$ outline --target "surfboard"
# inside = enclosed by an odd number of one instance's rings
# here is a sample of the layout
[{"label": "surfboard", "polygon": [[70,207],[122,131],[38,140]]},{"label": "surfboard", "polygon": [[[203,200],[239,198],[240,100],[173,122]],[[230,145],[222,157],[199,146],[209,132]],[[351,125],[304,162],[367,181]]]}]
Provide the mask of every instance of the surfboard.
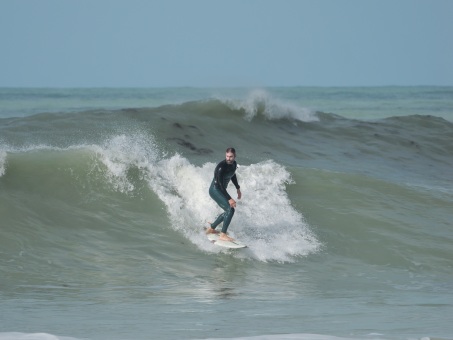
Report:
[{"label": "surfboard", "polygon": [[207,234],[207,238],[213,243],[219,246],[232,249],[236,249],[248,247],[246,245],[241,242],[236,240],[232,241],[225,241],[219,240],[219,235],[217,234]]}]

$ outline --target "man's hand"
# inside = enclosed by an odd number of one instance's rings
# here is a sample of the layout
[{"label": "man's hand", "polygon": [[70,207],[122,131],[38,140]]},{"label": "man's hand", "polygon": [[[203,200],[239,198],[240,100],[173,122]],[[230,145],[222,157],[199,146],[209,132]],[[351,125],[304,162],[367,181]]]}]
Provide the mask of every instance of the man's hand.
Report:
[{"label": "man's hand", "polygon": [[240,189],[237,189],[238,200],[239,199],[241,199],[242,195]]},{"label": "man's hand", "polygon": [[231,198],[229,201],[229,204],[231,208],[236,208],[236,202],[235,200]]}]

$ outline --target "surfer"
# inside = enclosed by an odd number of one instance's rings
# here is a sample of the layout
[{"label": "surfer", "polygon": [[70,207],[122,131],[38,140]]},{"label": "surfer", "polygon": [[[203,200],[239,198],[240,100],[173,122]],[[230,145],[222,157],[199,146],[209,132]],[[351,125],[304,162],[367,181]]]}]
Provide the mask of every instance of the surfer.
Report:
[{"label": "surfer", "polygon": [[209,196],[225,211],[219,215],[215,221],[206,229],[206,234],[215,233],[219,233],[216,228],[219,224],[223,222],[222,229],[219,236],[219,240],[228,241],[233,241],[233,239],[227,235],[227,230],[235,211],[236,206],[236,202],[228,193],[226,189],[231,179],[237,190],[237,198],[240,199],[242,195],[235,172],[237,168],[237,164],[235,160],[236,156],[236,152],[234,148],[227,148],[226,153],[225,160],[221,161],[216,167],[214,173],[214,177],[209,189]]}]

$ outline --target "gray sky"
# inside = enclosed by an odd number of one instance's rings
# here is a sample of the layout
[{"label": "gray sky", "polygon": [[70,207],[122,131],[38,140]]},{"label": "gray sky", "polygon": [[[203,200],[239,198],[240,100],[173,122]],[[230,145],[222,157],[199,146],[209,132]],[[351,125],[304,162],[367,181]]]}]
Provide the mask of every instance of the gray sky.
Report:
[{"label": "gray sky", "polygon": [[186,0],[0,0],[0,87],[103,87],[234,86],[369,86],[394,85],[453,85],[453,0]]}]

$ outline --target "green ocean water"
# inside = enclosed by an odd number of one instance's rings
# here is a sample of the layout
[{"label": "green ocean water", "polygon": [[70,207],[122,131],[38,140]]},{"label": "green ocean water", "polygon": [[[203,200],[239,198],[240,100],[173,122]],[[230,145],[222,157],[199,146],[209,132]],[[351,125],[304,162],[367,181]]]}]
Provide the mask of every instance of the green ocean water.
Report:
[{"label": "green ocean water", "polygon": [[[60,338],[91,339],[199,339],[213,338],[308,339],[453,339],[450,319],[453,311],[453,234],[452,230],[453,176],[453,89],[449,87],[388,87],[374,88],[174,89],[0,89],[0,315],[0,339]],[[229,251],[208,243],[201,229],[220,212],[207,193],[215,165],[224,158],[224,150],[231,145],[238,149],[238,176],[243,194],[229,232],[250,246],[244,251]]]}]

